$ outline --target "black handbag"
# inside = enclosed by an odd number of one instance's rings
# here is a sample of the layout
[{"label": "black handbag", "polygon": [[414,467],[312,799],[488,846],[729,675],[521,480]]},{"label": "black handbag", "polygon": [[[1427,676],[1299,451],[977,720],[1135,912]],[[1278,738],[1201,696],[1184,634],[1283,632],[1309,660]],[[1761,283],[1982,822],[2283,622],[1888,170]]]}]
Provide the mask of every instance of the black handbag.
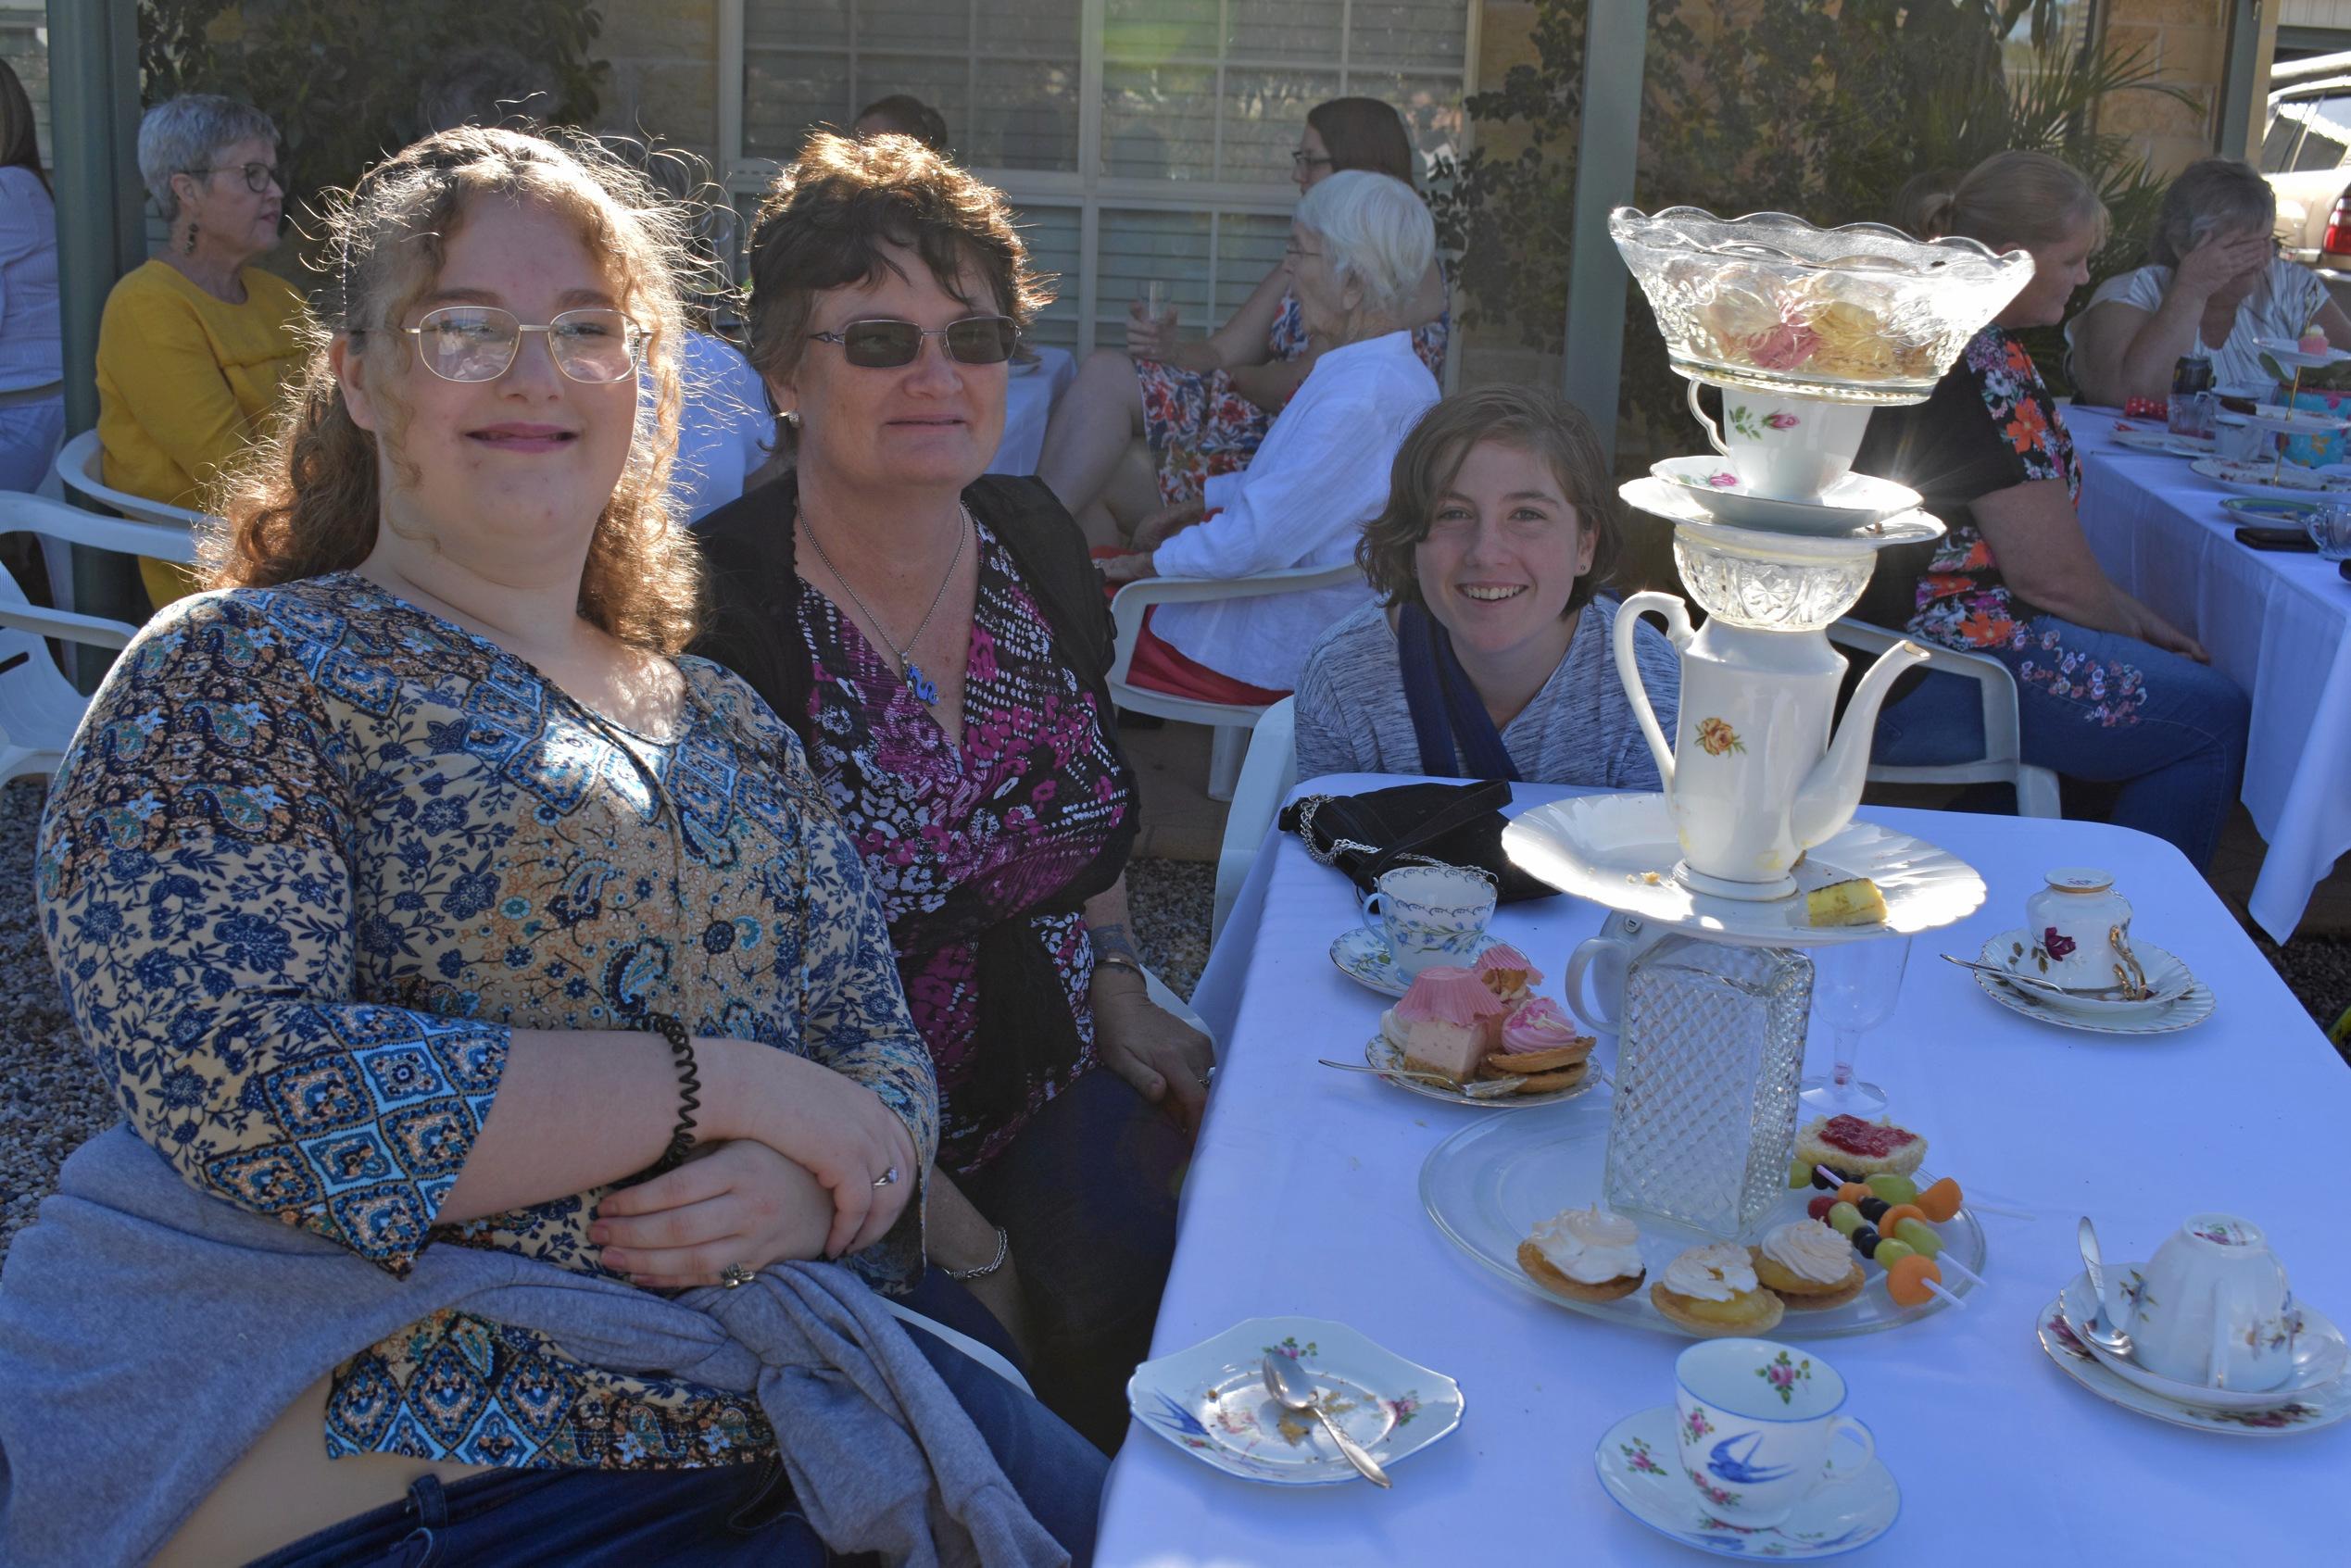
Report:
[{"label": "black handbag", "polygon": [[1433,863],[1478,868],[1496,877],[1499,902],[1506,903],[1551,896],[1558,890],[1513,864],[1502,846],[1505,820],[1499,809],[1513,799],[1508,781],[1495,780],[1458,784],[1407,784],[1352,796],[1306,796],[1283,809],[1278,822],[1282,830],[1298,834],[1312,858],[1340,870],[1362,892],[1370,893],[1381,874],[1398,864]]}]

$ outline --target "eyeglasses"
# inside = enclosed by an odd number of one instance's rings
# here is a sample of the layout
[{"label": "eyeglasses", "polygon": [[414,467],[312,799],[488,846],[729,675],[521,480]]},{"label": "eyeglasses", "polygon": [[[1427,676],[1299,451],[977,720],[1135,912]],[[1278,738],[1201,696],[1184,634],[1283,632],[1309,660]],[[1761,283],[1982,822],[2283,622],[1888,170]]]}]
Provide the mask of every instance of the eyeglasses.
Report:
[{"label": "eyeglasses", "polygon": [[273,183],[283,188],[281,170],[277,165],[256,162],[247,162],[234,167],[190,169],[182,171],[196,176],[207,177],[219,172],[240,173],[249,193],[258,194],[266,194]]},{"label": "eyeglasses", "polygon": [[1331,157],[1311,155],[1302,149],[1295,149],[1290,155],[1294,169],[1301,170],[1316,167],[1331,165],[1335,160]]},{"label": "eyeglasses", "polygon": [[396,329],[413,337],[421,362],[437,377],[460,383],[496,381],[513,366],[523,333],[544,333],[556,368],[567,378],[583,383],[606,384],[628,380],[636,372],[647,333],[622,312],[608,308],[581,308],[559,313],[547,325],[524,325],[509,311],[495,307],[458,306],[430,310],[416,326]]},{"label": "eyeglasses", "polygon": [[955,321],[941,329],[924,330],[911,322],[892,320],[850,321],[838,331],[807,334],[811,340],[841,345],[848,363],[863,368],[899,368],[915,361],[924,337],[939,336],[948,356],[960,363],[976,365],[999,364],[1010,358],[1017,344],[1017,326],[1012,319],[1000,316],[975,316]]}]

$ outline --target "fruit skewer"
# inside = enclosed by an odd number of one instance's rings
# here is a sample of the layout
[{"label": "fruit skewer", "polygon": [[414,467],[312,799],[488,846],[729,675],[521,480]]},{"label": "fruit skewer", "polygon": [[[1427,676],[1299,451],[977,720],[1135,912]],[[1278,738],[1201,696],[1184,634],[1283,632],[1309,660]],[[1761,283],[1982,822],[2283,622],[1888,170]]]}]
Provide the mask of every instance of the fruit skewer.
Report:
[{"label": "fruit skewer", "polygon": [[[1889,1295],[1899,1307],[1919,1306],[1931,1298],[1939,1298],[1955,1309],[1965,1310],[1965,1302],[1939,1283],[1942,1274],[1935,1258],[1899,1238],[1883,1236],[1865,1221],[1855,1206],[1841,1200],[1833,1204],[1821,1222],[1845,1237],[1864,1259],[1878,1263],[1885,1271]],[[1970,1271],[1958,1271],[1980,1286],[1981,1280]]]}]

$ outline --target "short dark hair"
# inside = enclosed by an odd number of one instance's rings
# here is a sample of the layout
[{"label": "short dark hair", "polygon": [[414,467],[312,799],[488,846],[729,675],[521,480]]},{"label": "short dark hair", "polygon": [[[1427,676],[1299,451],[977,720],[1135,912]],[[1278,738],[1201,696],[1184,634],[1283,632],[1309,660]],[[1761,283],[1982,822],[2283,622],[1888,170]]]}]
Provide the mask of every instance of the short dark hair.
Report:
[{"label": "short dark hair", "polygon": [[2184,256],[2213,233],[2257,230],[2266,233],[2275,226],[2276,192],[2260,174],[2242,161],[2216,157],[2199,160],[2180,172],[2167,191],[2147,246],[2151,262],[2176,269]]},{"label": "short dark hair", "polygon": [[1425,604],[1414,566],[1414,551],[1429,534],[1436,501],[1451,485],[1473,447],[1492,441],[1528,452],[1547,463],[1581,525],[1596,533],[1592,567],[1578,578],[1562,614],[1575,612],[1614,574],[1622,546],[1622,522],[1609,468],[1590,422],[1581,411],[1548,391],[1526,385],[1490,385],[1448,396],[1430,408],[1406,437],[1393,462],[1388,501],[1380,514],[1364,527],[1355,560],[1385,605]]},{"label": "short dark hair", "polygon": [[1330,157],[1334,172],[1358,169],[1388,175],[1414,185],[1414,155],[1399,113],[1385,102],[1370,97],[1344,97],[1318,103],[1307,115],[1307,122],[1319,135]]},{"label": "short dark hair", "polygon": [[936,153],[949,153],[948,126],[940,111],[910,94],[889,94],[872,103],[857,113],[856,121],[876,117],[888,122],[896,132],[910,135]]},{"label": "short dark hair", "polygon": [[1003,194],[911,138],[894,135],[863,141],[820,132],[777,177],[759,212],[751,239],[750,358],[762,376],[776,382],[791,374],[803,352],[815,295],[823,290],[872,282],[892,264],[882,246],[894,244],[916,252],[941,288],[962,300],[965,269],[975,270],[995,295],[994,307],[1025,329],[1051,296],[1049,279],[1033,270]]}]

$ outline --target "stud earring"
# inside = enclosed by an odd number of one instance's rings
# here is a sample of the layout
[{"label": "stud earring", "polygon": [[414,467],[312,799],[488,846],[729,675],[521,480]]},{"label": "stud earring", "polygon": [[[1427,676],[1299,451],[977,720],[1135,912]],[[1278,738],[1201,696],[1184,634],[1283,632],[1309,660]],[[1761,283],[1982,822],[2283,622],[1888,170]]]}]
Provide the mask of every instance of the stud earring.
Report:
[{"label": "stud earring", "polygon": [[181,247],[183,254],[192,255],[195,249],[199,229],[197,224],[192,221]]}]

